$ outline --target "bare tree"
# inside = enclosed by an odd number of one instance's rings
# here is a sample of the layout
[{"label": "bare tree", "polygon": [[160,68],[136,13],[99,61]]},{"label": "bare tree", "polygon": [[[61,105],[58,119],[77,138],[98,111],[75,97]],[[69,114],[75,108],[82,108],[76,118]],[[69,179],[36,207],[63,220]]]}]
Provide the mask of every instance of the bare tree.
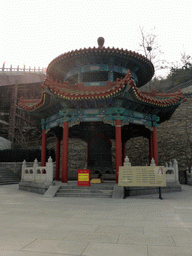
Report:
[{"label": "bare tree", "polygon": [[188,69],[192,67],[192,57],[189,55],[188,55],[185,51],[181,53],[181,59],[182,65],[182,69]]},{"label": "bare tree", "polygon": [[139,42],[140,49],[145,56],[146,57],[152,62],[155,68],[155,70],[165,69],[169,68],[168,63],[165,59],[162,58],[162,57],[164,53],[158,43],[158,38],[156,34],[155,33],[155,26],[150,32],[146,32],[143,27],[140,27],[141,36],[140,43]]}]

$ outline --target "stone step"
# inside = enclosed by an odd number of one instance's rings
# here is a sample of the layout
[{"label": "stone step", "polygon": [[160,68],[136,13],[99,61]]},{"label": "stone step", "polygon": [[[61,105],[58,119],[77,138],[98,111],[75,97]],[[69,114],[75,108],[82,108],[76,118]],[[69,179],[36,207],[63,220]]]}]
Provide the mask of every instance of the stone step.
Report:
[{"label": "stone step", "polygon": [[98,191],[90,192],[80,191],[76,192],[78,191],[58,191],[56,194],[56,196],[76,196],[89,197],[91,196],[98,197],[102,196],[100,197],[112,197],[112,191],[109,192],[111,193],[107,192],[109,193]]},{"label": "stone step", "polygon": [[113,191],[113,187],[112,186],[100,187],[86,187],[68,186],[61,186],[55,196],[58,197],[86,197],[91,198],[89,197],[100,198],[112,198]]},{"label": "stone step", "polygon": [[54,196],[59,197],[79,197],[94,198],[112,198],[112,195],[107,195],[93,194],[95,195],[87,194],[57,194]]},{"label": "stone step", "polygon": [[64,193],[79,194],[95,194],[93,193],[102,194],[112,194],[113,190],[105,190],[107,191],[103,190],[97,190],[99,191],[95,190],[90,190],[92,191],[88,190],[90,191],[86,190],[88,191],[84,190],[74,190],[76,189],[72,190],[68,189],[69,190],[62,190],[58,189],[60,190],[56,193]]},{"label": "stone step", "polygon": [[1,182],[0,180],[0,185],[4,185],[15,184],[19,184],[19,181],[3,181]]},{"label": "stone step", "polygon": [[0,172],[0,175],[19,175],[16,173],[10,172],[2,171],[4,172]]},{"label": "stone step", "polygon": [[0,169],[0,185],[13,184],[17,184],[19,183],[21,178],[19,174],[18,176],[18,174],[11,171],[5,170]]},{"label": "stone step", "polygon": [[85,190],[95,190],[93,189],[100,190],[113,190],[113,186],[104,185],[100,186],[102,185],[98,186],[100,185],[93,186],[95,185],[87,186],[81,186],[83,187],[79,186],[62,186],[61,184],[60,189],[66,190],[67,189]]},{"label": "stone step", "polygon": [[20,182],[20,179],[6,178],[2,178],[1,180],[0,178],[0,182],[7,182],[11,181],[16,182]]}]

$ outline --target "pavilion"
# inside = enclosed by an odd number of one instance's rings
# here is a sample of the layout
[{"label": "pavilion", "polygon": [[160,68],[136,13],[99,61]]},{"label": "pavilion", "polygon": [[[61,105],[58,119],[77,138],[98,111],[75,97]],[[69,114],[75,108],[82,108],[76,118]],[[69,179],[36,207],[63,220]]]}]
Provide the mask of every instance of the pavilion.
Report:
[{"label": "pavilion", "polygon": [[125,157],[126,141],[134,137],[143,136],[149,139],[149,159],[153,158],[158,166],[157,129],[158,125],[167,120],[169,120],[176,109],[185,99],[180,90],[172,93],[159,93],[153,89],[152,92],[141,92],[137,89],[141,87],[151,80],[154,74],[154,66],[148,59],[138,53],[122,49],[108,48],[104,48],[104,40],[101,36],[98,40],[98,47],[77,50],[65,53],[52,60],[47,69],[46,78],[42,86],[44,90],[41,99],[21,99],[17,107],[41,118],[42,130],[42,142],[41,165],[44,166],[46,159],[46,140],[48,132],[53,132],[57,138],[56,147],[56,180],[60,179],[60,145],[61,139],[63,139],[62,152],[62,182],[66,183],[68,180],[68,140],[69,136],[78,137],[87,142],[87,168],[91,169],[91,173],[113,173],[111,155],[111,143],[110,139],[115,139],[116,151],[116,173],[115,171],[116,182],[118,182],[118,171]]}]

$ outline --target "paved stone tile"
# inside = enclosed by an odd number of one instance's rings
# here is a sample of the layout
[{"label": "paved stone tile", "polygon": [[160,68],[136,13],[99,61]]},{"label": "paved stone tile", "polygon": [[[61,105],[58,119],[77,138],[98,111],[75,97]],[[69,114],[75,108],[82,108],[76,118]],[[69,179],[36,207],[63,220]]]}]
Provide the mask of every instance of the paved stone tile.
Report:
[{"label": "paved stone tile", "polygon": [[3,250],[21,250],[21,249],[29,244],[34,241],[34,240],[27,237],[25,238],[19,239],[21,238],[13,237],[6,237],[2,238],[1,236],[0,241],[0,251]]},{"label": "paved stone tile", "polygon": [[58,224],[54,226],[53,230],[58,230],[58,232],[61,230],[66,231],[70,231],[70,232],[74,231],[81,232],[94,232],[98,227],[98,225],[83,225],[67,224],[62,224],[60,225]]},{"label": "paved stone tile", "polygon": [[94,232],[99,233],[115,233],[122,234],[120,233],[137,234],[143,234],[144,232],[144,231],[143,227],[139,227],[138,225],[138,227],[134,226],[125,227],[121,226],[123,227],[115,226],[110,226],[104,225],[106,226],[99,226],[97,230]]},{"label": "paved stone tile", "polygon": [[181,236],[184,235],[192,235],[192,230],[187,228],[170,228],[166,227],[168,228],[154,227],[144,227],[144,234],[147,235],[158,235],[160,236],[169,235],[171,236],[176,234]]},{"label": "paved stone tile", "polygon": [[74,220],[75,218],[78,219],[78,218],[82,219],[86,218],[87,219],[109,219],[109,213],[108,211],[95,213],[95,212],[92,213],[88,211],[89,212],[81,212],[77,213],[73,216]]},{"label": "paved stone tile", "polygon": [[173,228],[171,227],[180,228],[178,227],[183,228],[192,228],[192,222],[166,222],[167,226]]},{"label": "paved stone tile", "polygon": [[161,246],[148,246],[148,256],[191,256],[192,254],[192,249],[189,247],[171,247],[165,246],[167,247]]},{"label": "paved stone tile", "polygon": [[185,214],[181,214],[181,212],[179,215],[181,223],[182,222],[191,222],[192,220],[192,210],[190,214],[186,214],[185,212]]},{"label": "paved stone tile", "polygon": [[91,218],[93,219],[80,219],[78,220],[82,223],[80,224],[93,225],[103,225],[118,226],[123,226],[125,222],[124,220],[117,220],[119,219],[107,220],[109,219],[105,220],[96,218],[98,219]]},{"label": "paved stone tile", "polygon": [[46,253],[32,252],[18,251],[2,250],[1,249],[0,255],[3,256],[54,256],[52,255],[59,256],[79,256],[81,255],[73,254],[58,254]]},{"label": "paved stone tile", "polygon": [[160,222],[154,221],[125,221],[124,226],[136,226],[151,227],[167,227],[166,223],[164,222],[158,221]]},{"label": "paved stone tile", "polygon": [[162,217],[171,218],[175,219],[180,218],[180,214],[179,213],[171,212],[161,212],[160,215]]},{"label": "paved stone tile", "polygon": [[[181,236],[177,234],[176,234],[172,236],[175,242],[176,246],[192,246],[192,238],[192,234],[188,235],[190,234],[186,234]],[[192,251],[192,247],[191,248],[191,253]]]},{"label": "paved stone tile", "polygon": [[33,242],[29,245],[24,248],[23,247],[23,251],[42,252],[52,253],[69,254],[80,254],[84,251],[88,244],[88,242],[65,241],[53,240],[45,240],[39,239]]},{"label": "paved stone tile", "polygon": [[36,240],[34,239],[39,239],[56,240],[61,240],[65,238],[66,236],[70,234],[70,232],[66,231],[49,229],[43,230],[45,229],[26,229],[18,234],[17,233],[17,238],[23,238],[27,237]]},{"label": "paved stone tile", "polygon": [[171,246],[175,246],[175,244],[172,237],[170,236],[163,236],[145,235],[134,235],[124,234],[120,234],[120,236],[118,242],[119,243],[131,244],[140,245],[162,245]]},{"label": "paved stone tile", "polygon": [[97,243],[90,243],[83,253],[82,252],[82,256],[118,256],[116,255],[125,256],[147,256],[147,246],[137,246],[131,245],[115,244]]},{"label": "paved stone tile", "polygon": [[18,236],[18,234],[19,234],[25,230],[26,229],[18,228],[19,229],[13,228],[9,228],[1,227],[0,230],[0,239],[6,237],[11,237]]},{"label": "paved stone tile", "polygon": [[129,214],[127,210],[124,212],[117,212],[119,211],[113,212],[108,214],[107,219],[112,220],[110,219],[126,220],[144,220],[144,219],[143,215],[134,213],[130,214],[130,211]]},{"label": "paved stone tile", "polygon": [[76,232],[72,232],[64,238],[64,240],[71,241],[90,241],[96,243],[117,243],[118,237],[119,239],[119,234],[101,233],[90,233]]},{"label": "paved stone tile", "polygon": [[155,216],[145,215],[144,218],[145,221],[150,221],[163,222],[161,221],[166,222],[172,222],[183,221],[183,220],[180,216],[176,215],[172,216],[167,215],[169,216]]},{"label": "paved stone tile", "polygon": [[49,229],[53,227],[54,226],[53,224],[48,222],[44,223],[43,224],[40,220],[39,222],[37,221],[30,221],[32,222],[25,221],[22,221],[12,224],[12,227],[17,228],[24,228],[39,229],[39,228],[44,229]]}]

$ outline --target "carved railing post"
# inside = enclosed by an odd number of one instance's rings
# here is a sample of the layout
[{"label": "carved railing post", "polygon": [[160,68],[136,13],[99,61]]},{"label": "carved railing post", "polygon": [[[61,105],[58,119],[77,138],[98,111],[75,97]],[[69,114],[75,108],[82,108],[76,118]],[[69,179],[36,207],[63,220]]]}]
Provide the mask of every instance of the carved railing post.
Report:
[{"label": "carved railing post", "polygon": [[33,173],[34,179],[33,179],[35,182],[37,173],[38,164],[37,157],[34,161],[33,166]]},{"label": "carved railing post", "polygon": [[173,164],[173,165],[175,172],[175,178],[176,182],[179,182],[179,176],[178,163],[176,159],[174,159]]},{"label": "carved railing post", "polygon": [[131,164],[127,155],[124,160],[124,162],[123,166],[131,166]]},{"label": "carved railing post", "polygon": [[151,161],[150,166],[156,166],[154,158],[152,158]]},{"label": "carved railing post", "polygon": [[51,156],[50,156],[47,163],[46,164],[46,175],[47,181],[48,183],[52,183],[53,181],[53,162]]},{"label": "carved railing post", "polygon": [[21,180],[24,181],[24,177],[26,165],[26,161],[24,159],[22,166],[22,171]]}]

